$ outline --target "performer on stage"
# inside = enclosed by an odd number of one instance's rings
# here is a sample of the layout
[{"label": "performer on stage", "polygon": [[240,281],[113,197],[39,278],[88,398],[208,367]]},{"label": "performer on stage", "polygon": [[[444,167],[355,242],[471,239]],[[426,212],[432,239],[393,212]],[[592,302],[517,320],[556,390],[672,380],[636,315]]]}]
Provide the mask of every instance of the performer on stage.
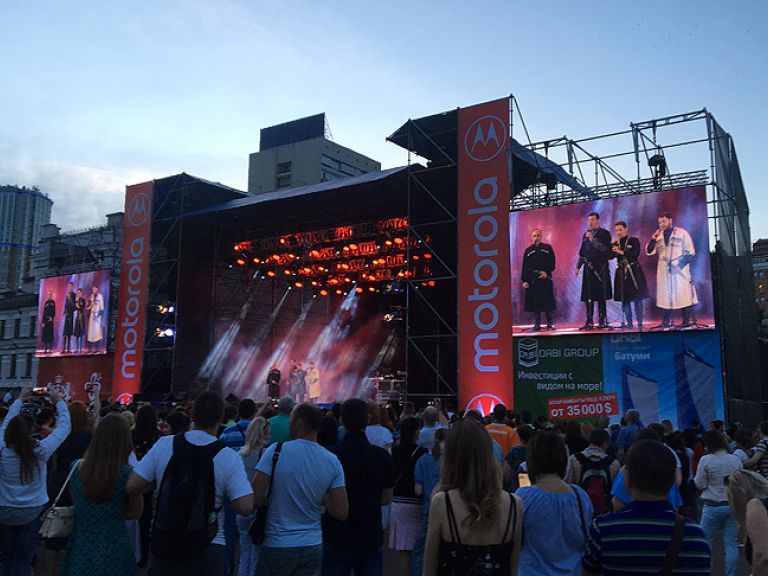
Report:
[{"label": "performer on stage", "polygon": [[44,353],[49,353],[51,352],[54,340],[54,324],[56,313],[56,304],[55,304],[53,292],[49,291],[47,294],[47,299],[44,304],[43,311],[43,316],[41,324],[41,339],[44,344]]},{"label": "performer on stage", "polygon": [[82,339],[86,331],[86,302],[84,297],[82,288],[78,288],[76,292],[74,306],[73,335],[76,341],[77,351],[79,354],[82,350]]},{"label": "performer on stage", "polygon": [[67,285],[66,297],[64,305],[63,318],[63,342],[62,353],[65,354],[71,353],[71,341],[74,331],[74,324],[75,302],[76,296],[74,290],[73,283],[69,282]]},{"label": "performer on stage", "polygon": [[268,392],[269,397],[274,399],[280,397],[280,387],[281,373],[276,364],[272,364],[268,373],[266,381]]},{"label": "performer on stage", "polygon": [[306,378],[309,388],[309,398],[310,402],[317,403],[321,394],[321,388],[319,370],[311,360],[308,364],[308,368],[306,374]]},{"label": "performer on stage", "polygon": [[104,303],[103,296],[100,294],[97,286],[93,286],[91,295],[88,302],[87,307],[89,314],[88,319],[86,340],[90,351],[94,352],[98,350],[99,344],[103,337],[101,322],[101,318],[104,311]]},{"label": "performer on stage", "polygon": [[594,328],[594,302],[598,303],[599,324],[597,328],[608,329],[606,303],[612,296],[612,290],[610,277],[609,262],[611,255],[611,237],[609,232],[601,227],[599,213],[591,212],[587,217],[588,229],[582,237],[577,266],[575,272],[575,276],[579,276],[580,270],[583,266],[584,272],[582,278],[581,301],[585,302],[586,312],[586,322],[579,330],[590,330]]},{"label": "performer on stage", "polygon": [[664,313],[662,323],[656,328],[667,328],[672,326],[672,310],[680,309],[682,314],[681,329],[692,326],[692,307],[699,302],[692,276],[691,266],[696,254],[694,245],[689,233],[682,228],[673,225],[672,215],[666,211],[658,217],[658,229],[652,236],[646,247],[646,254],[650,256],[656,254],[658,258],[656,281],[657,281],[657,292],[656,299],[657,305]]},{"label": "performer on stage", "polygon": [[[622,303],[622,310],[624,318],[621,329],[633,329],[633,321],[636,317],[638,330],[643,331],[643,300],[648,298],[647,285],[643,270],[638,261],[640,253],[640,242],[638,238],[629,236],[628,228],[624,221],[618,221],[614,226],[617,239],[612,245],[612,257],[616,258],[618,263],[614,277],[614,300]],[[632,308],[634,302],[634,319]]]},{"label": "performer on stage", "polygon": [[289,386],[290,394],[296,402],[303,402],[306,394],[306,371],[303,370],[301,364],[295,360],[291,360],[292,369],[289,374]]},{"label": "performer on stage", "polygon": [[547,321],[546,330],[554,330],[552,312],[556,307],[554,297],[552,274],[555,268],[555,253],[551,245],[542,242],[542,231],[534,228],[532,235],[533,244],[526,248],[523,260],[521,277],[522,285],[525,290],[524,311],[534,313],[534,324],[532,331],[537,332],[541,330],[541,313],[545,312]]}]

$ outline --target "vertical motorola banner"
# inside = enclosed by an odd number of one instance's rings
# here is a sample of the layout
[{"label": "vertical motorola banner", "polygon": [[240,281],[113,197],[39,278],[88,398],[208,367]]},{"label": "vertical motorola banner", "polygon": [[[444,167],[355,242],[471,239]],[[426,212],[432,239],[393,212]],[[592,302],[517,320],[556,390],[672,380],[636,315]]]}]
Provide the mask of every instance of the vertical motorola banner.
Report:
[{"label": "vertical motorola banner", "polygon": [[123,243],[117,323],[113,379],[113,395],[119,401],[128,401],[132,396],[140,391],[145,325],[148,290],[150,241],[152,217],[153,181],[126,187],[126,196]]},{"label": "vertical motorola banner", "polygon": [[468,408],[478,408],[485,414],[497,403],[503,403],[511,409],[513,401],[513,374],[511,320],[511,293],[508,226],[510,194],[509,150],[510,144],[509,99],[506,98],[458,110],[458,341],[459,403]]}]

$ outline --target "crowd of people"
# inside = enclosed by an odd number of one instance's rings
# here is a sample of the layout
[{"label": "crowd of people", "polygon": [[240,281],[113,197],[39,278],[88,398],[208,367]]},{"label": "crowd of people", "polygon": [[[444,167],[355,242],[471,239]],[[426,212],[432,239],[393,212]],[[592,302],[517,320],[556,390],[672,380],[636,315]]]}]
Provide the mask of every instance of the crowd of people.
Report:
[{"label": "crowd of people", "polygon": [[[630,409],[620,423],[534,420],[530,413],[513,414],[500,404],[486,417],[475,410],[457,412],[437,401],[418,411],[412,403],[385,407],[353,398],[325,410],[287,397],[260,405],[249,399],[227,402],[216,392],[203,392],[192,402],[136,405],[65,403],[55,392],[26,389],[0,415],[0,550],[3,575],[60,575],[132,575],[146,569],[150,575],[383,575],[385,546],[396,552],[398,575],[539,575],[710,574],[714,541],[722,539],[724,574],[735,576],[742,553],[756,575],[768,573],[768,421],[755,434],[736,423],[726,429],[722,421],[675,431],[671,422],[642,423],[642,415]],[[53,526],[65,510],[73,520],[53,536],[40,538],[41,525]]]}]

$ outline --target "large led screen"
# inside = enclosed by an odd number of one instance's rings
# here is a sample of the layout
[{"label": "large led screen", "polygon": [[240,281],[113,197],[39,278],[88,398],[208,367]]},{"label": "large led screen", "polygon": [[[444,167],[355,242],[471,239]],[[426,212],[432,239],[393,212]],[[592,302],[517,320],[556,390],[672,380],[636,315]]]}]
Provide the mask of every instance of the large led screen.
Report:
[{"label": "large led screen", "polygon": [[109,294],[111,270],[98,270],[69,275],[43,278],[40,283],[39,291],[38,320],[36,350],[36,356],[71,356],[101,354],[107,353],[107,337],[109,310]]},{"label": "large led screen", "polygon": [[534,333],[538,336],[591,333],[692,330],[714,328],[714,317],[708,239],[706,192],[703,185],[645,194],[634,195],[510,213],[510,230],[514,334]]}]

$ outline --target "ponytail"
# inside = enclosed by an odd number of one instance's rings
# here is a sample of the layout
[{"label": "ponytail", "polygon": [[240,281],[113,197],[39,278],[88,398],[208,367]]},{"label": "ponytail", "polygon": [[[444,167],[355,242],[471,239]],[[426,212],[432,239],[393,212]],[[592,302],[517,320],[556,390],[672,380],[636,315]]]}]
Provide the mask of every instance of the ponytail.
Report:
[{"label": "ponytail", "polygon": [[31,483],[34,479],[35,473],[39,468],[39,464],[37,456],[34,451],[37,446],[37,442],[33,439],[32,434],[34,426],[33,422],[30,417],[23,414],[19,414],[11,419],[5,431],[4,439],[6,446],[10,448],[16,453],[20,460],[20,471],[19,475],[22,483],[27,484]]}]

